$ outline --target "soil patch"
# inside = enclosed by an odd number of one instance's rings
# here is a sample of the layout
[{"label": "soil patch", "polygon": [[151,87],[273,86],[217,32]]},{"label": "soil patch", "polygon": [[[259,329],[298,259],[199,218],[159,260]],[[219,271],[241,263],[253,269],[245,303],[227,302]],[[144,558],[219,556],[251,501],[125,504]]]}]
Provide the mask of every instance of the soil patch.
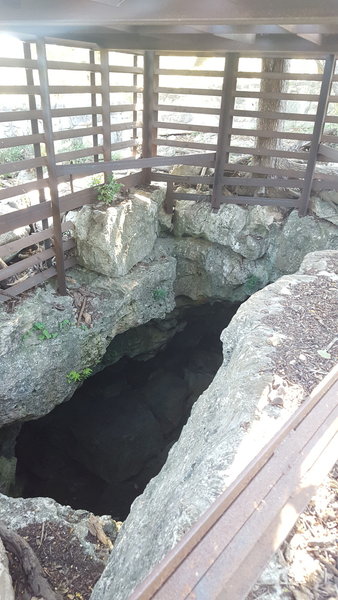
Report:
[{"label": "soil patch", "polygon": [[[31,524],[16,531],[29,543],[39,559],[50,585],[66,600],[89,600],[93,587],[103,571],[105,564],[102,560],[89,556],[82,547],[79,541],[73,534],[71,527],[47,521],[42,524]],[[10,573],[12,577],[16,600],[31,600],[32,595],[28,591],[26,579],[19,561],[12,553],[8,553]],[[100,551],[100,542],[97,542],[98,554]]]},{"label": "soil patch", "polygon": [[302,385],[306,393],[310,393],[312,390],[335,365],[338,360],[338,336],[337,325],[338,321],[337,288],[337,283],[326,276],[317,277],[317,283],[301,283],[292,289],[292,297],[286,297],[283,303],[285,307],[282,318],[278,315],[266,318],[266,323],[273,326],[275,330],[283,336],[282,343],[278,344],[275,361],[275,373],[292,384]]}]

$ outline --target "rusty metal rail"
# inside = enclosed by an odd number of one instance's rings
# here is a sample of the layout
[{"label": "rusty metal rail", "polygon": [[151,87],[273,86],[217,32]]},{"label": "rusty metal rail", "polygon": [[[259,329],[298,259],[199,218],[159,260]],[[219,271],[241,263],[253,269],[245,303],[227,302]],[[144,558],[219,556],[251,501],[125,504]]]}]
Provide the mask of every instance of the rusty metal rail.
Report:
[{"label": "rusty metal rail", "polygon": [[129,600],[184,600],[241,600],[247,595],[271,556],[275,552],[287,535],[322,481],[334,464],[338,455],[338,365],[330,372],[289,420],[191,529],[176,546],[134,591]]}]

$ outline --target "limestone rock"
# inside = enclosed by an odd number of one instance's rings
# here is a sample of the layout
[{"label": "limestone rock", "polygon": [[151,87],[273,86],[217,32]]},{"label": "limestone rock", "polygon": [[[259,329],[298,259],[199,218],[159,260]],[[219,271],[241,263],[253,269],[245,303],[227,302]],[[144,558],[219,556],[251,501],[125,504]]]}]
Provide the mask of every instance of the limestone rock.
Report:
[{"label": "limestone rock", "polygon": [[[297,408],[304,398],[306,392],[300,383],[284,381],[283,406],[275,406],[269,402],[269,392],[275,383],[275,357],[279,349],[268,341],[275,333],[274,325],[269,324],[269,317],[278,316],[278,322],[283,323],[283,313],[300,301],[297,286],[304,283],[318,288],[320,276],[332,279],[334,273],[324,271],[316,272],[316,265],[326,263],[327,268],[338,267],[338,252],[320,252],[307,257],[307,273],[313,263],[313,274],[298,273],[284,277],[253,295],[239,309],[222,336],[224,360],[212,383],[193,406],[192,413],[177,442],[171,449],[166,463],[158,476],[151,480],[143,494],[136,499],[120,533],[106,569],[93,590],[91,600],[124,600],[128,598],[132,590],[182,537],[199,517],[228,486]],[[291,299],[286,304],[285,298]]]},{"label": "limestone rock", "polygon": [[185,238],[176,242],[175,253],[177,260],[177,278],[175,284],[176,295],[183,295],[195,300],[206,298],[220,299],[232,301],[243,301],[246,297],[269,282],[269,263],[265,257],[254,261],[244,258],[230,248],[201,239]]},{"label": "limestone rock", "polygon": [[183,165],[176,165],[171,169],[170,173],[173,175],[180,176],[196,176],[200,175],[202,168],[201,166]]},{"label": "limestone rock", "polygon": [[338,195],[336,192],[334,197],[334,195],[322,197],[313,196],[310,200],[310,209],[314,214],[320,218],[328,221],[332,223],[337,226],[338,224]]},{"label": "limestone rock", "polygon": [[311,216],[299,217],[298,212],[294,209],[286,220],[282,227],[278,230],[272,238],[269,249],[267,253],[273,272],[273,279],[288,273],[293,273],[298,270],[305,255],[311,252],[333,248],[338,248],[338,228],[333,224],[323,220],[320,220]]},{"label": "limestone rock", "polygon": [[227,247],[246,258],[254,260],[264,255],[267,249],[269,240],[269,232],[278,211],[269,207],[254,207],[248,209],[235,204],[222,205],[217,213],[212,212],[210,204],[184,201],[178,201],[175,210],[174,234],[178,236],[187,236],[203,238],[211,242]]},{"label": "limestone rock", "polygon": [[8,568],[8,560],[7,555],[5,549],[1,540],[0,541],[0,600],[15,600],[14,595],[14,590],[12,584],[12,580]]},{"label": "limestone rock", "polygon": [[[74,291],[80,288],[88,291],[93,318],[92,328],[76,326],[77,313],[71,296],[61,297],[56,295],[50,283],[45,290],[38,289],[33,296],[25,299],[17,306],[14,316],[0,305],[0,327],[1,331],[0,348],[0,425],[38,417],[48,413],[58,404],[68,399],[73,395],[76,385],[68,383],[66,376],[71,370],[80,371],[87,367],[92,368],[101,361],[109,343],[115,335],[154,319],[161,319],[174,308],[173,282],[175,278],[176,260],[170,257],[135,267],[132,272],[122,278],[110,279],[82,269],[68,270],[68,278],[72,279]],[[39,339],[39,331],[34,329],[35,323],[42,323],[47,331],[57,336],[51,339]],[[154,296],[155,290],[163,290],[160,299]]]},{"label": "limestone rock", "polygon": [[152,251],[157,235],[157,204],[147,196],[137,193],[115,206],[104,207],[96,206],[83,206],[77,213],[73,213],[70,217],[75,225],[75,237],[77,245],[78,262],[87,268],[111,277],[122,276],[128,273],[133,266],[140,262]]}]

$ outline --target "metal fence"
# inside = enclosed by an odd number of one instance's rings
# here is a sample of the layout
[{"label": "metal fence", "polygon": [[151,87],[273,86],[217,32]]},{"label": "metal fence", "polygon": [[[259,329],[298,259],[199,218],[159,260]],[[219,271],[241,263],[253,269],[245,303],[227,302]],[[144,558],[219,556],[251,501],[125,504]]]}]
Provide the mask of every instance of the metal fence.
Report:
[{"label": "metal fence", "polygon": [[[317,167],[319,161],[338,163],[337,142],[338,73],[334,54],[321,61],[318,73],[270,72],[259,69],[244,72],[242,66],[244,58],[237,52],[218,57],[216,68],[203,68],[207,53],[199,60],[197,54],[188,68],[169,69],[174,53],[138,52],[114,52],[89,43],[69,42],[75,58],[71,63],[59,55],[66,41],[47,39],[22,43],[22,57],[0,58],[0,67],[4,75],[0,90],[11,109],[0,113],[3,135],[0,139],[1,165],[0,209],[4,202],[7,206],[0,214],[0,236],[20,227],[30,227],[26,237],[1,243],[0,252],[0,303],[5,301],[57,275],[59,293],[66,294],[65,270],[76,263],[73,240],[64,234],[73,227],[61,220],[65,212],[97,201],[97,189],[88,178],[96,174],[117,172],[120,180],[130,185],[160,181],[167,182],[166,209],[171,211],[177,199],[207,200],[215,210],[223,203],[275,205],[298,208],[301,214],[306,214],[311,190],[338,189],[338,178],[333,171],[325,172]],[[164,167],[185,164],[201,167],[196,175],[171,175]],[[262,110],[260,100],[278,103],[278,111]],[[196,193],[176,192],[175,185],[196,186]],[[298,87],[307,83],[316,84],[316,93],[305,93]],[[277,81],[283,91],[269,92],[266,81]],[[34,192],[34,202],[26,208],[22,198]],[[267,166],[265,158],[279,160],[277,166]],[[8,201],[14,199],[17,210],[8,210]],[[270,193],[254,194],[262,188]],[[206,117],[213,120],[213,124],[205,124]],[[15,262],[6,260],[16,254]],[[263,56],[250,58],[259,62]],[[20,261],[17,254],[25,250]],[[9,81],[6,71],[15,83]]]}]

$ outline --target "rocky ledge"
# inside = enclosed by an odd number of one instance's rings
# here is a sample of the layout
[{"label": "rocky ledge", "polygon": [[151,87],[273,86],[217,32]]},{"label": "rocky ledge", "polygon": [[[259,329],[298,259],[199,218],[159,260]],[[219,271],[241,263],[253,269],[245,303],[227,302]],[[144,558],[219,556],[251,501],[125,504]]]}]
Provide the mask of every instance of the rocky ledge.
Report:
[{"label": "rocky ledge", "polygon": [[241,306],[222,336],[224,360],[212,383],[194,405],[191,415],[178,440],[169,453],[167,461],[159,475],[150,481],[143,494],[136,499],[118,537],[108,564],[93,592],[90,600],[125,600],[133,589],[178,541],[221,492],[225,490],[246,465],[297,408],[309,391],[334,365],[336,358],[332,308],[337,299],[338,263],[338,252],[328,251],[308,254],[297,273],[283,277],[255,294]]}]

